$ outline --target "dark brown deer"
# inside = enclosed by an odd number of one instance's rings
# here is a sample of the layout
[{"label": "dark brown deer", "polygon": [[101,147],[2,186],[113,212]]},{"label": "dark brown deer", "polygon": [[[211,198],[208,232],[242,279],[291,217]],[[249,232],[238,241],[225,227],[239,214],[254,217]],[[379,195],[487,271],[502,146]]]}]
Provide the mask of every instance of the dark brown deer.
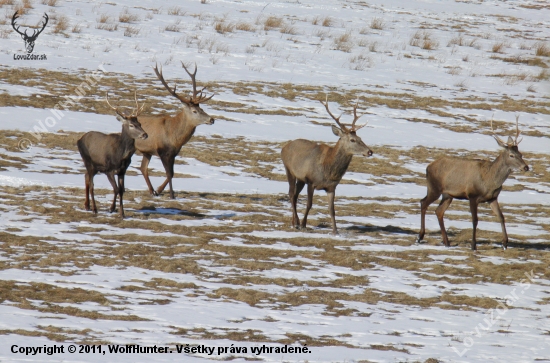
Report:
[{"label": "dark brown deer", "polygon": [[306,228],[307,217],[312,205],[314,190],[325,190],[327,194],[333,234],[337,234],[334,206],[335,189],[348,168],[354,154],[360,154],[364,156],[370,156],[374,153],[356,134],[357,130],[367,125],[355,126],[356,122],[361,116],[357,116],[357,103],[353,110],[354,118],[350,128],[340,122],[340,116],[336,117],[329,111],[328,99],[324,101],[320,101],[325,107],[328,113],[335,121],[339,127],[332,125],[332,131],[339,139],[335,146],[329,146],[325,144],[320,144],[304,139],[299,139],[292,141],[283,147],[281,153],[289,184],[289,195],[292,207],[292,226],[300,229],[300,221],[297,212],[297,204],[298,196],[306,183],[308,197],[306,210],[301,224],[301,228]]},{"label": "dark brown deer", "polygon": [[503,236],[502,247],[506,250],[508,241],[505,225],[505,221],[497,200],[503,184],[514,169],[530,170],[518,149],[521,139],[517,140],[520,134],[517,115],[516,120],[516,135],[514,140],[509,135],[507,143],[500,139],[494,132],[491,118],[491,128],[493,135],[499,146],[504,149],[494,161],[466,159],[449,157],[443,157],[429,164],[426,170],[427,184],[427,196],[421,200],[421,227],[417,242],[423,239],[425,232],[425,214],[429,205],[442,196],[442,200],[437,208],[436,212],[445,246],[449,247],[449,242],[442,217],[454,198],[462,200],[469,200],[473,226],[471,249],[476,251],[476,230],[478,222],[478,203],[487,202],[501,224]]},{"label": "dark brown deer", "polygon": [[[136,140],[136,147],[143,155],[142,163],[140,168],[147,184],[150,193],[155,196],[160,195],[168,183],[170,190],[170,198],[175,199],[172,184],[172,180],[174,173],[174,162],[183,145],[187,143],[193,135],[197,126],[203,124],[213,125],[215,119],[203,111],[200,104],[209,100],[215,95],[207,96],[203,94],[204,88],[197,92],[196,77],[197,70],[196,63],[194,72],[190,73],[182,61],[182,66],[191,78],[193,91],[191,96],[184,96],[176,94],[176,86],[172,89],[163,78],[162,71],[155,65],[154,70],[158,78],[171,95],[181,101],[183,107],[180,112],[172,116],[165,114],[150,116],[140,116],[139,120],[143,128],[149,136],[146,140]],[[155,191],[150,181],[148,173],[148,165],[153,155],[159,156],[165,169],[167,178]]]},{"label": "dark brown deer", "polygon": [[[110,211],[114,212],[116,205],[117,195],[120,195],[120,216],[124,218],[123,200],[124,188],[124,179],[126,171],[131,162],[131,158],[135,151],[135,139],[147,139],[148,135],[142,128],[137,118],[139,114],[143,109],[143,106],[139,107],[136,99],[136,110],[130,115],[124,114],[115,107],[110,105],[107,94],[106,100],[108,104],[117,114],[117,120],[122,123],[122,132],[119,134],[105,134],[100,132],[90,131],[83,135],[77,142],[77,146],[84,162],[86,168],[85,179],[85,188],[86,198],[84,207],[88,212],[90,209],[90,200],[89,196],[91,193],[92,207],[93,214],[97,214],[97,209],[94,196],[94,186],[93,179],[96,174],[100,172],[106,175],[113,188],[114,196]],[[115,175],[118,175],[118,186],[115,180]]]}]

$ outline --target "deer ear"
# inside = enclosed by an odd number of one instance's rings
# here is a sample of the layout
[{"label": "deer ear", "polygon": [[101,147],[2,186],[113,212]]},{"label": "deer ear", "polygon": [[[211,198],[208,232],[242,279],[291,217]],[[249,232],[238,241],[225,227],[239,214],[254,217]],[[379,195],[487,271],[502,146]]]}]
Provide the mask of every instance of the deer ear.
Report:
[{"label": "deer ear", "polygon": [[334,125],[332,125],[332,131],[336,136],[341,137],[342,137],[344,133],[341,129]]},{"label": "deer ear", "polygon": [[119,115],[117,115],[116,118],[119,122],[123,123],[127,123],[128,121],[126,119]]}]

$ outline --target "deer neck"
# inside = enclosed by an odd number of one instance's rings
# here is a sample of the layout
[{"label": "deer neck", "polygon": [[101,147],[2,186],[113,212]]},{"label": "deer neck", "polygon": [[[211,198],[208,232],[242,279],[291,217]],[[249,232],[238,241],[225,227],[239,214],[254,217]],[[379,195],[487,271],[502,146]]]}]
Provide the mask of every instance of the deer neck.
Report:
[{"label": "deer neck", "polygon": [[511,169],[509,167],[505,162],[505,156],[502,152],[490,165],[489,169],[487,175],[486,173],[487,182],[496,189],[501,187],[511,173]]},{"label": "deer neck", "polygon": [[122,159],[125,159],[132,155],[135,151],[136,150],[135,145],[135,140],[131,137],[129,136],[128,131],[128,127],[123,125],[123,129],[122,129],[120,141],[118,147],[119,154],[121,155]]},{"label": "deer neck", "polygon": [[189,140],[193,135],[195,131],[197,126],[191,123],[185,116],[184,112],[182,110],[176,117],[176,124],[173,130],[173,135],[176,139],[176,144],[180,147],[189,141]]},{"label": "deer neck", "polygon": [[334,181],[340,181],[343,176],[347,170],[350,163],[352,159],[353,154],[346,152],[342,146],[339,140],[335,146],[329,149],[323,162],[323,166],[328,179]]}]

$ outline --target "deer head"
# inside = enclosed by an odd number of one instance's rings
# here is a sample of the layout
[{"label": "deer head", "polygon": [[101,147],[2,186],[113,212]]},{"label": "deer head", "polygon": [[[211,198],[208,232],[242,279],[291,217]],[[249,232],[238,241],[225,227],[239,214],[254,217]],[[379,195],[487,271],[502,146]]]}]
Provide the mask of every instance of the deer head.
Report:
[{"label": "deer head", "polygon": [[118,107],[115,107],[110,104],[108,98],[108,92],[106,96],[106,101],[109,106],[117,113],[117,120],[123,124],[123,127],[127,127],[128,132],[129,136],[133,139],[141,139],[145,140],[148,136],[146,132],[142,128],[140,122],[138,121],[138,117],[144,109],[145,103],[140,108],[137,101],[137,95],[135,92],[135,98],[136,106],[135,110],[130,113],[124,113],[120,111]]},{"label": "deer head", "polygon": [[197,65],[195,63],[195,69],[193,73],[190,73],[182,61],[182,66],[190,77],[192,82],[192,94],[186,96],[178,95],[176,92],[176,84],[172,89],[163,78],[162,69],[159,70],[157,65],[153,68],[157,77],[168,91],[169,93],[180,101],[184,107],[184,112],[188,120],[190,120],[194,125],[205,124],[214,124],[214,119],[200,108],[200,103],[204,103],[211,99],[215,94],[207,96],[203,93],[206,88],[205,86],[198,92],[196,82]]},{"label": "deer head", "polygon": [[353,112],[354,118],[350,127],[340,122],[341,115],[337,117],[334,116],[329,109],[328,102],[328,97],[327,95],[325,101],[320,101],[325,107],[328,113],[335,121],[339,127],[332,125],[332,130],[335,135],[339,137],[343,147],[350,154],[359,154],[365,156],[372,156],[373,152],[362,140],[355,132],[366,126],[367,123],[356,127],[356,121],[363,115],[357,115],[358,102],[354,105]]},{"label": "deer head", "polygon": [[517,169],[522,169],[525,171],[530,171],[528,166],[523,159],[520,151],[519,153],[518,146],[522,139],[523,138],[518,139],[521,132],[519,129],[518,120],[519,122],[519,114],[516,117],[516,134],[514,139],[510,135],[506,143],[496,135],[493,128],[493,116],[490,123],[492,135],[500,146],[504,149],[503,154],[506,165],[509,165],[510,170]]},{"label": "deer head", "polygon": [[29,54],[33,52],[35,42],[38,36],[45,28],[48,22],[48,17],[45,12],[44,15],[45,20],[40,30],[33,29],[33,34],[29,36],[27,33],[28,29],[25,29],[25,32],[23,33],[19,30],[20,26],[17,26],[15,22],[19,16],[17,10],[13,15],[11,23],[13,28],[17,33],[21,35],[25,43],[26,50]]}]

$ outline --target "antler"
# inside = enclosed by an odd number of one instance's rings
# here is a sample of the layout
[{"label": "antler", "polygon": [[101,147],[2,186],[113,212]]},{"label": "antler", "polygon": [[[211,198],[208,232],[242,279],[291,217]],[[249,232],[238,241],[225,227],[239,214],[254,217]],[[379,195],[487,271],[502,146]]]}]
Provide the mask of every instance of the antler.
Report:
[{"label": "antler", "polygon": [[195,71],[191,74],[182,62],[182,66],[191,78],[192,81],[193,93],[190,97],[179,96],[176,92],[176,83],[173,89],[170,87],[164,79],[162,72],[162,67],[159,71],[157,63],[154,68],[153,68],[158,78],[171,95],[177,98],[182,102],[187,104],[191,104],[198,105],[211,99],[215,94],[208,97],[203,95],[203,91],[204,91],[206,87],[203,88],[199,91],[197,91],[196,86],[196,81],[195,77],[197,72],[197,67],[195,63]]},{"label": "antler", "polygon": [[354,115],[354,119],[352,123],[352,126],[351,131],[355,132],[360,129],[364,127],[368,124],[368,122],[364,124],[357,127],[355,125],[356,121],[365,114],[358,115],[357,117],[357,113],[358,99],[357,101],[353,111]]},{"label": "antler", "polygon": [[[521,132],[519,129],[519,125],[518,123],[519,119],[519,115],[516,115],[516,134],[515,139],[511,142],[505,142],[496,135],[493,128],[493,123],[492,125],[494,115],[493,113],[490,123],[491,127],[492,135],[497,141],[497,142],[503,146],[511,147],[519,145],[523,138],[519,139],[519,142],[518,139]],[[511,138],[508,139],[511,140]]]},{"label": "antler", "polygon": [[135,90],[135,97],[136,107],[135,111],[128,115],[125,114],[120,111],[119,111],[118,107],[115,107],[110,104],[108,98],[108,93],[107,91],[106,97],[106,101],[109,106],[120,116],[126,119],[130,118],[137,117],[141,114],[145,105],[144,103],[140,108],[137,101],[137,93]]},{"label": "antler", "polygon": [[42,29],[40,29],[35,35],[34,32],[32,37],[37,37],[45,28],[47,24],[49,19],[46,13],[44,13],[45,21],[42,27]]},{"label": "antler", "polygon": [[195,62],[195,69],[193,73],[191,74],[186,67],[183,62],[181,62],[182,66],[190,77],[191,77],[193,90],[193,94],[190,98],[190,103],[196,104],[197,105],[201,103],[205,102],[211,99],[215,94],[212,94],[210,97],[203,95],[203,91],[207,88],[203,87],[200,91],[197,92],[196,85],[196,81],[195,77],[197,72],[197,66]]},{"label": "antler", "polygon": [[44,13],[45,21],[42,27],[43,28],[37,31],[34,28],[32,36],[28,36],[27,32],[27,28],[24,33],[20,32],[19,30],[20,26],[16,26],[15,22],[18,17],[19,19],[18,11],[16,11],[13,16],[12,19],[12,23],[11,21],[12,26],[16,32],[25,37],[30,39],[35,38],[44,30],[48,22],[49,18],[46,13]]},{"label": "antler", "polygon": [[518,121],[519,119],[519,115],[516,115],[516,136],[514,142],[516,146],[523,140],[523,136],[518,142],[518,138],[521,132],[519,129]]},{"label": "antler", "polygon": [[342,115],[342,113],[340,116],[336,117],[333,115],[329,109],[328,104],[328,94],[324,103],[321,99],[320,101],[325,107],[330,116],[334,119],[341,129],[347,133],[354,132],[366,126],[368,124],[366,123],[364,124],[359,126],[355,126],[356,122],[359,118],[363,116],[364,115],[357,115],[358,100],[356,103],[353,110],[354,118],[350,128],[346,127],[344,124],[339,121]]},{"label": "antler", "polygon": [[340,116],[336,117],[333,115],[329,109],[328,102],[328,95],[326,95],[326,98],[324,103],[321,99],[320,102],[320,103],[324,105],[328,113],[335,121],[340,127],[341,129],[347,133],[351,132],[350,131],[346,126],[339,121],[342,115],[342,113]]},{"label": "antler", "polygon": [[18,11],[16,11],[13,16],[12,19],[11,23],[14,30],[18,33],[23,36],[27,36],[26,33],[23,33],[19,31],[20,26],[18,26],[16,27],[15,21],[18,17],[19,19]]}]

